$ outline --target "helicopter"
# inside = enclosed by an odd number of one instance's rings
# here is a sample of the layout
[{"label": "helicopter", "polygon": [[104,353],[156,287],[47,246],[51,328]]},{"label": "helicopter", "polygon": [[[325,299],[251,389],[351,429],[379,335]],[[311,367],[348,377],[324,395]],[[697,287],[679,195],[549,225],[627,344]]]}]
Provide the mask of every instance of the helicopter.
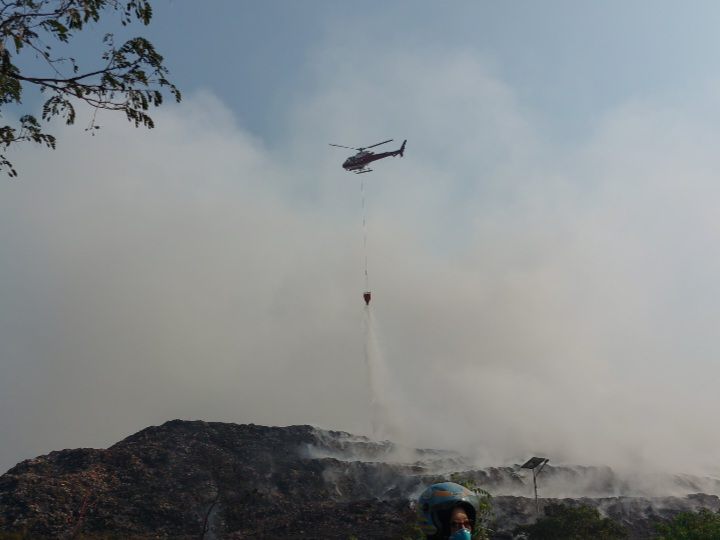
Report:
[{"label": "helicopter", "polygon": [[357,148],[344,146],[330,143],[331,146],[350,149],[359,151],[358,153],[346,159],[342,166],[345,170],[359,174],[373,171],[366,166],[374,161],[388,157],[395,156],[404,156],[404,151],[407,140],[404,140],[401,146],[398,150],[388,152],[384,152],[376,154],[367,150],[392,141],[394,139],[390,139],[370,146]]}]

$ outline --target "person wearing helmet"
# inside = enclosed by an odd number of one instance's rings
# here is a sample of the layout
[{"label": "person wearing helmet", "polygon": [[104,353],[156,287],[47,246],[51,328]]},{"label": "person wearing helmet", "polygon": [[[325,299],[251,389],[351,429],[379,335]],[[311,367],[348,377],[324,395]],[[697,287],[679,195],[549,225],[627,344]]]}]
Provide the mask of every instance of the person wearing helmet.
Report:
[{"label": "person wearing helmet", "polygon": [[470,540],[476,527],[480,501],[478,495],[461,485],[451,482],[436,483],[429,487],[420,495],[417,508],[421,527],[428,540]]}]

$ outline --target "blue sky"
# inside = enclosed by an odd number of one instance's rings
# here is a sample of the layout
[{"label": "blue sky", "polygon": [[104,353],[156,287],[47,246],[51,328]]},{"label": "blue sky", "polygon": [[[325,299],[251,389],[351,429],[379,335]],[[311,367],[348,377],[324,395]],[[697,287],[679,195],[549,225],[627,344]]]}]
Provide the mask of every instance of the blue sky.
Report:
[{"label": "blue sky", "polygon": [[209,88],[231,107],[243,124],[272,143],[282,137],[283,121],[289,105],[318,82],[311,68],[315,53],[334,46],[348,50],[347,63],[361,74],[387,50],[415,50],[419,56],[433,50],[471,52],[487,60],[500,78],[512,86],[521,104],[540,116],[551,137],[568,140],[587,133],[607,109],[624,102],[661,96],[681,100],[692,96],[693,88],[714,78],[713,64],[720,61],[720,52],[714,33],[720,23],[720,9],[715,2],[695,2],[680,9],[676,1],[603,2],[579,1],[519,2],[446,2],[416,1],[347,3],[324,1],[305,2],[279,1],[269,3],[217,1],[200,11],[190,2],[168,0],[156,4],[156,14],[150,32],[183,90]]},{"label": "blue sky", "polygon": [[[482,464],[503,464],[542,452],[556,461],[713,472],[718,381],[716,322],[720,316],[718,186],[720,9],[715,2],[631,2],[205,2],[157,0],[151,27],[129,29],[147,35],[162,53],[185,99],[155,111],[156,130],[136,130],[121,118],[100,114],[101,132],[92,138],[78,126],[53,126],[59,145],[54,153],[25,145],[10,155],[23,175],[0,186],[0,290],[4,306],[0,324],[0,431],[14,436],[0,451],[0,468],[59,447],[106,446],[146,426],[177,417],[280,425],[307,423],[366,434],[370,421],[362,338],[362,263],[359,181],[339,168],[347,153],[326,144],[362,145],[390,138],[409,140],[405,158],[383,160],[366,180],[369,264],[388,435],[409,445],[446,446],[474,454]],[[86,58],[92,39],[109,29],[101,25],[82,41]]]}]

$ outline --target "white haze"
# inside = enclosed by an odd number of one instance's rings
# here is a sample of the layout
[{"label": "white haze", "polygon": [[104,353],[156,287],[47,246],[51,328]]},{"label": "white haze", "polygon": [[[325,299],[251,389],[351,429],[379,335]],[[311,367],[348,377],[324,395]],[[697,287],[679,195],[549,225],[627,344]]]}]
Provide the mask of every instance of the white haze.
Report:
[{"label": "white haze", "polygon": [[516,101],[514,91],[495,76],[485,61],[464,53],[413,55],[389,53],[359,72],[347,50],[316,58],[317,91],[298,97],[285,139],[268,146],[252,137],[209,92],[158,111],[156,131],[134,130],[117,118],[102,117],[103,131],[93,138],[78,129],[57,128],[60,146],[54,153],[26,147],[12,155],[23,176],[0,183],[0,433],[0,469],[20,460],[63,447],[105,446],[148,425],[179,418],[283,425],[305,423],[366,434],[372,430],[364,355],[359,180],[338,168],[346,154],[326,143],[363,144],[388,137],[409,138],[405,159],[385,159],[367,179],[370,279],[380,352],[387,373],[385,402],[392,405],[391,433],[405,445],[442,447],[473,454],[482,465],[501,465],[542,453],[556,462],[610,465],[627,468],[711,474],[720,436],[714,418],[720,404],[717,323],[719,316],[720,234],[717,102],[710,87],[689,104],[648,98],[610,111],[586,138],[564,147],[543,138],[543,121]]}]

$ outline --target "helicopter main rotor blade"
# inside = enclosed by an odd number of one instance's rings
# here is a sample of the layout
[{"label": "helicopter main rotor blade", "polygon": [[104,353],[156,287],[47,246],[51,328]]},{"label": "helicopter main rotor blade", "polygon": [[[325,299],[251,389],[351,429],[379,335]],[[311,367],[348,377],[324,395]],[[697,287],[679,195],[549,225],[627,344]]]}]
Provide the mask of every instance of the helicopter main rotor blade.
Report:
[{"label": "helicopter main rotor blade", "polygon": [[346,146],[329,143],[330,146],[332,146],[349,149],[353,150],[357,150],[357,148],[349,147]]},{"label": "helicopter main rotor blade", "polygon": [[393,141],[393,139],[391,139],[366,147],[364,147],[364,149],[368,149]]}]

